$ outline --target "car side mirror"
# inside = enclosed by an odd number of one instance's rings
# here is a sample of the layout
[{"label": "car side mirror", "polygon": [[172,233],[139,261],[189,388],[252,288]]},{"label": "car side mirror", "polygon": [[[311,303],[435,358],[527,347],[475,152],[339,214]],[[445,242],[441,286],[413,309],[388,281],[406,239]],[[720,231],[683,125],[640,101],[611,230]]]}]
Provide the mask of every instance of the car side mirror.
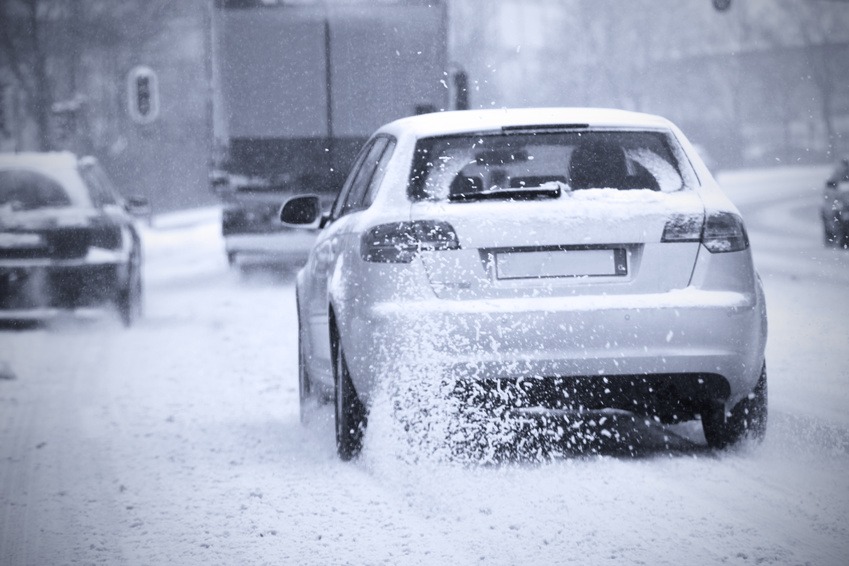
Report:
[{"label": "car side mirror", "polygon": [[305,195],[291,198],[286,201],[281,208],[280,213],[280,221],[284,224],[294,227],[303,228],[316,228],[320,227],[321,217],[321,205],[319,197],[314,195]]},{"label": "car side mirror", "polygon": [[125,203],[125,208],[127,212],[133,216],[141,218],[147,218],[151,216],[151,208],[147,198],[140,196],[134,196],[127,199]]}]

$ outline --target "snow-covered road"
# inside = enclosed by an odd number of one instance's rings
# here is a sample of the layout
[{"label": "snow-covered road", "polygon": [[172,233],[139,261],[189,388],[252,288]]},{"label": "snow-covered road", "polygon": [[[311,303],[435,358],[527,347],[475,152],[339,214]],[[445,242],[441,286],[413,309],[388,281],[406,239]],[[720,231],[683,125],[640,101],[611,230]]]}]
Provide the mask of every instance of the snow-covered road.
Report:
[{"label": "snow-covered road", "polygon": [[368,438],[360,461],[344,464],[336,459],[330,408],[316,407],[309,428],[299,425],[297,396],[295,307],[292,282],[269,275],[242,280],[227,269],[215,209],[162,218],[146,234],[147,317],[139,326],[125,331],[115,319],[60,320],[46,328],[0,329],[0,361],[6,361],[15,379],[0,379],[0,565],[89,564],[692,564],[794,564],[843,565],[849,563],[849,299],[849,252],[823,249],[816,209],[823,168],[733,172],[720,178],[747,219],[757,262],[766,286],[769,312],[770,427],[765,443],[719,454],[705,448],[698,423],[669,428],[639,425],[635,457],[612,448],[538,464],[517,463],[475,467],[400,459],[383,439]]}]

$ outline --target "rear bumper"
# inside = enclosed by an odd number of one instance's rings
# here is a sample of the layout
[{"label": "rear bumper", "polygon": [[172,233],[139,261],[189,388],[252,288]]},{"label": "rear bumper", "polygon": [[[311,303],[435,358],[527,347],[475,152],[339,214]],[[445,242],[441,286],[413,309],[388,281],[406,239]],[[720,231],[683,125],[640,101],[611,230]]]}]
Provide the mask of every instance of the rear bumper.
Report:
[{"label": "rear bumper", "polygon": [[233,234],[225,236],[225,247],[228,254],[235,254],[242,260],[254,259],[261,260],[272,260],[289,263],[305,263],[316,238],[316,232],[304,230],[290,230],[290,231],[259,234]]},{"label": "rear bumper", "polygon": [[53,320],[66,316],[83,319],[95,319],[100,316],[102,316],[103,310],[98,307],[82,307],[80,308],[38,308],[16,309],[0,309],[0,321],[9,322],[41,322]]},{"label": "rear bumper", "polygon": [[127,278],[127,265],[123,263],[90,263],[83,260],[2,260],[0,264],[0,316],[7,318],[50,318],[58,308],[63,310],[97,306],[114,301],[119,290]]},{"label": "rear bumper", "polygon": [[733,405],[753,389],[762,368],[766,336],[766,324],[761,295],[731,292],[709,291],[692,288],[648,295],[536,298],[458,301],[433,299],[409,302],[389,302],[377,304],[351,317],[348,352],[369,352],[364,356],[349,356],[348,362],[356,388],[368,400],[381,375],[395,364],[424,364],[436,371],[446,371],[473,381],[576,377],[601,382],[613,376],[665,376],[664,380],[674,382],[677,376],[720,376],[719,386],[710,386],[712,401]]}]

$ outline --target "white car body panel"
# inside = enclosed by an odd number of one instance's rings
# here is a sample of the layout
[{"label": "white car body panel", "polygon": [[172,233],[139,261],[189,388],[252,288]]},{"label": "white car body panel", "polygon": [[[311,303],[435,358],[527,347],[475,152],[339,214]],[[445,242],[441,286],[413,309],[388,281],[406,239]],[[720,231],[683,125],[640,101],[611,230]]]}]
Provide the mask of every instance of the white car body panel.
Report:
[{"label": "white car body panel", "polygon": [[[382,379],[392,379],[383,371],[405,357],[432,354],[429,364],[476,377],[578,376],[606,378],[616,376],[707,374],[719,376],[729,385],[724,404],[728,409],[751,393],[763,370],[766,335],[766,313],[762,287],[754,269],[750,250],[711,254],[699,241],[661,242],[666,224],[673,215],[707,216],[717,211],[740,216],[678,128],[662,118],[627,112],[595,109],[530,109],[443,113],[399,120],[381,128],[377,134],[394,136],[397,144],[372,206],[333,220],[320,234],[297,283],[300,321],[307,326],[305,351],[310,378],[322,389],[332,391],[331,325],[335,325],[355,389],[367,406]],[[541,201],[411,201],[406,189],[417,140],[422,138],[495,130],[506,125],[565,124],[578,122],[594,127],[668,131],[678,141],[695,174],[688,189],[672,193],[599,189],[565,192],[557,199]],[[486,258],[486,250],[545,250],[561,245],[566,252],[622,246],[627,252],[627,274],[584,277],[564,262],[562,277],[497,277],[498,271]],[[461,249],[420,252],[410,264],[365,262],[360,252],[361,236],[375,225],[416,220],[447,221],[457,232]],[[578,265],[602,265],[604,254],[580,258]]]}]

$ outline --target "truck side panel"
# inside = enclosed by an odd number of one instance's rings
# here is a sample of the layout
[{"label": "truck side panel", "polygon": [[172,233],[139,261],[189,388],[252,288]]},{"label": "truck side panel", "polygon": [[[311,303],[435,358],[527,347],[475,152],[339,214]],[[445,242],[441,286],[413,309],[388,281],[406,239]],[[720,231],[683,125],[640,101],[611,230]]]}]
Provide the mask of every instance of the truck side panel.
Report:
[{"label": "truck side panel", "polygon": [[220,76],[228,135],[232,138],[320,138],[327,136],[327,90],[325,86],[325,20],[323,11],[314,8],[268,8],[223,10],[220,22]]}]

